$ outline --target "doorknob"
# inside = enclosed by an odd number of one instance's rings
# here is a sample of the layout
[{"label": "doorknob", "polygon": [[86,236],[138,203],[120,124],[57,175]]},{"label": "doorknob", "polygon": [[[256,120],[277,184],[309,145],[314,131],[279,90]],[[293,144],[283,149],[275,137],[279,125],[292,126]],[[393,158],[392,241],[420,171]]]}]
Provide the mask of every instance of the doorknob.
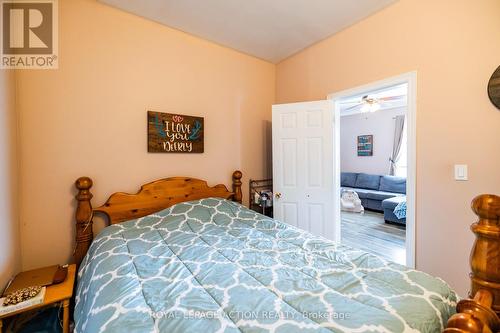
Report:
[{"label": "doorknob", "polygon": [[282,194],[280,192],[276,192],[275,195],[275,196],[277,199],[281,198]]}]

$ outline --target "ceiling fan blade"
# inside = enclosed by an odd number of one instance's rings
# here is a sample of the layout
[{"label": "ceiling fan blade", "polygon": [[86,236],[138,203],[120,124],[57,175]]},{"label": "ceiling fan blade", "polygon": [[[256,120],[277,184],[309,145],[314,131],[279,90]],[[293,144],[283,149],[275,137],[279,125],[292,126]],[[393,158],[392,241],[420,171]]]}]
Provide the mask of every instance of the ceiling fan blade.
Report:
[{"label": "ceiling fan blade", "polygon": [[390,96],[378,98],[378,100],[383,101],[387,101],[394,100],[403,99],[407,97],[406,95],[401,95],[397,96]]},{"label": "ceiling fan blade", "polygon": [[345,109],[343,110],[346,111],[350,111],[361,106],[363,104],[359,103],[358,104]]}]

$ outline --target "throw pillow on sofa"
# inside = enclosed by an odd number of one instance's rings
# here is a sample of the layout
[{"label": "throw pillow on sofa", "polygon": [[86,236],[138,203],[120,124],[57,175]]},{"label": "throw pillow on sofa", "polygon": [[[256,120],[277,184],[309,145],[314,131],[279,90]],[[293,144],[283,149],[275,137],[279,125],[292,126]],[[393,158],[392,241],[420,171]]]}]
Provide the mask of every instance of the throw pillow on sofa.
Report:
[{"label": "throw pillow on sofa", "polygon": [[342,172],[341,175],[341,186],[346,187],[355,187],[357,175],[357,173],[346,172]]},{"label": "throw pillow on sofa", "polygon": [[391,192],[397,193],[406,194],[406,178],[404,177],[388,176],[382,176],[380,180],[380,191]]},{"label": "throw pillow on sofa", "polygon": [[359,173],[357,177],[356,182],[354,187],[374,190],[378,190],[379,189],[380,181],[380,176],[378,175],[374,175],[362,173]]}]

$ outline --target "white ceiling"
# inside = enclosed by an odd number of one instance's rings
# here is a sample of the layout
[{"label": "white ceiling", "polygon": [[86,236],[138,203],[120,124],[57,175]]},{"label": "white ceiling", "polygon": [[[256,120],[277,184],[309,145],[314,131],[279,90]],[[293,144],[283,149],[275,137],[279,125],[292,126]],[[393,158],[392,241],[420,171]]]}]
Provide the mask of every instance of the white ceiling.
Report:
[{"label": "white ceiling", "polygon": [[397,0],[99,0],[99,1],[217,43],[266,60],[275,63],[363,19]]}]

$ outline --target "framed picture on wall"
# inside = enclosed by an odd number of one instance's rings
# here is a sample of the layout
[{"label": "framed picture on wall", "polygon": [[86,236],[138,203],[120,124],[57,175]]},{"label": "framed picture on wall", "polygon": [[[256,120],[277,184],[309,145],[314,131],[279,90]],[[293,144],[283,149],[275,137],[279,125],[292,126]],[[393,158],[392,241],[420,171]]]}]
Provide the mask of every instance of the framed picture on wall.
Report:
[{"label": "framed picture on wall", "polygon": [[148,152],[157,153],[204,153],[204,118],[202,117],[148,111]]},{"label": "framed picture on wall", "polygon": [[373,135],[362,135],[357,137],[357,155],[360,156],[373,156]]}]

